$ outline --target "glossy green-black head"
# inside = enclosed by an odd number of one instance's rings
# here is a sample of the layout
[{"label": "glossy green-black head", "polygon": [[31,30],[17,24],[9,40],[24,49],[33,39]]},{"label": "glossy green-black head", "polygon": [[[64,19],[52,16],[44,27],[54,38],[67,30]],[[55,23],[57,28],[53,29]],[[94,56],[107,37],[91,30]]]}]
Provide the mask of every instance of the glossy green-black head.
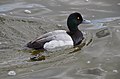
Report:
[{"label": "glossy green-black head", "polygon": [[67,20],[67,25],[70,31],[74,31],[78,30],[78,25],[82,23],[83,19],[80,13],[75,12],[75,13],[70,14]]}]

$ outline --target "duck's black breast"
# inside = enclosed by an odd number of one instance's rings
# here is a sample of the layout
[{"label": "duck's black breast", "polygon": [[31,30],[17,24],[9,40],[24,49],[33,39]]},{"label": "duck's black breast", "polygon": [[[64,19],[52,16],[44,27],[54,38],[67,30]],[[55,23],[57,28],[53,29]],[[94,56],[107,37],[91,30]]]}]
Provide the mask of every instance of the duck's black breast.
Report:
[{"label": "duck's black breast", "polygon": [[68,35],[70,35],[74,43],[74,46],[79,45],[82,41],[84,38],[82,32],[78,30],[79,31],[73,32],[67,32]]}]

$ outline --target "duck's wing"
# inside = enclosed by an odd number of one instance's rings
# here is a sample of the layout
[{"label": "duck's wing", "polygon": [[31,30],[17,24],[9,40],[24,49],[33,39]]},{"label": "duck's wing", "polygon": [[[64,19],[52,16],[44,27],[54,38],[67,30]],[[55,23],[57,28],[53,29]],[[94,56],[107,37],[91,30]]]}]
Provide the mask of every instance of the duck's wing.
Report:
[{"label": "duck's wing", "polygon": [[43,47],[45,43],[51,41],[52,39],[52,37],[45,37],[47,38],[42,38],[38,40],[32,41],[31,40],[28,44],[27,42],[27,47],[35,49],[45,49]]},{"label": "duck's wing", "polygon": [[49,42],[53,40],[54,38],[55,40],[55,36],[60,33],[65,32],[67,31],[61,30],[55,30],[57,31],[49,32],[43,35],[32,41],[29,42],[29,44],[28,42],[26,46],[30,48],[37,49],[44,49],[44,44],[47,42]]},{"label": "duck's wing", "polygon": [[43,48],[45,43],[51,41],[53,39],[53,35],[50,33],[46,33],[48,34],[45,34],[32,41],[29,42],[29,44],[28,42],[26,46],[29,48],[38,49],[45,49]]}]

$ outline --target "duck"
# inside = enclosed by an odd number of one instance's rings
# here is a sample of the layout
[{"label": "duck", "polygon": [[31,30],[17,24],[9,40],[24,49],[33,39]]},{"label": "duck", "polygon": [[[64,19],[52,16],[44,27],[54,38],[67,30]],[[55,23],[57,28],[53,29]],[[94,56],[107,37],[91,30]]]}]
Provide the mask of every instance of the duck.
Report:
[{"label": "duck", "polygon": [[61,47],[73,47],[80,44],[84,38],[83,34],[78,28],[79,25],[83,23],[87,23],[83,18],[81,14],[77,12],[75,12],[71,14],[68,16],[67,22],[67,26],[69,30],[68,31],[64,30],[57,30],[50,32],[44,34],[34,40],[31,41],[26,44],[27,47],[30,48],[37,50],[54,50]]}]

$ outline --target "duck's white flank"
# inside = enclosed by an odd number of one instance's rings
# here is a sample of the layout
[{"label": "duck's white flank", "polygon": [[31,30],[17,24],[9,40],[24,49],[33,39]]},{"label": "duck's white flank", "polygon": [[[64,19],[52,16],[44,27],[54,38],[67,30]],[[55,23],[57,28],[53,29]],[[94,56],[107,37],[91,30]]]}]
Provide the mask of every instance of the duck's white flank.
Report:
[{"label": "duck's white flank", "polygon": [[73,41],[71,37],[67,34],[65,30],[55,30],[57,31],[49,32],[52,34],[53,38],[54,39],[49,42],[46,42],[44,45],[44,49],[48,50],[52,50],[64,47],[65,48],[74,46],[73,45]]}]

